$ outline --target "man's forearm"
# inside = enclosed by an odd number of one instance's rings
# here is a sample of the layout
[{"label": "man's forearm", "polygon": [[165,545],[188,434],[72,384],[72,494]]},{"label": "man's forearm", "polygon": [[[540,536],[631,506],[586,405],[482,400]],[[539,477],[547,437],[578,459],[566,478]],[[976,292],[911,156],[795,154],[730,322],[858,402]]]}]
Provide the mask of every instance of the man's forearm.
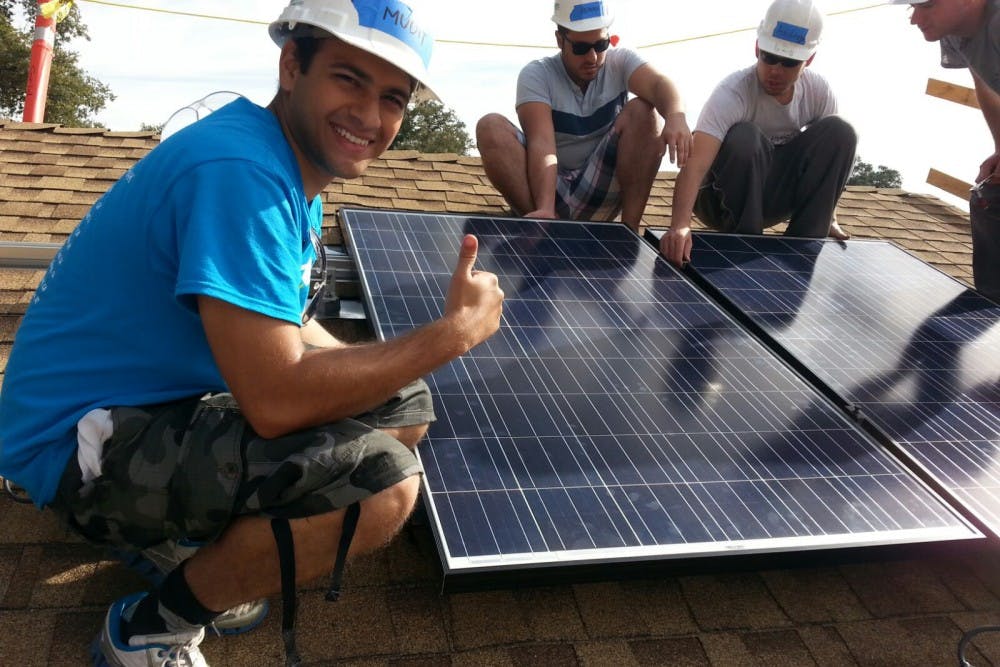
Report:
[{"label": "man's forearm", "polygon": [[699,188],[708,170],[690,162],[687,166],[679,172],[675,185],[672,209],[671,228],[676,229],[690,226],[693,215],[693,209]]},{"label": "man's forearm", "polygon": [[670,116],[685,113],[682,101],[679,92],[674,84],[667,77],[662,77],[657,86],[657,93],[656,98],[653,102],[661,116],[666,119]]},{"label": "man's forearm", "polygon": [[557,158],[555,152],[544,149],[532,148],[529,143],[528,152],[528,180],[536,210],[554,211],[558,170]]}]

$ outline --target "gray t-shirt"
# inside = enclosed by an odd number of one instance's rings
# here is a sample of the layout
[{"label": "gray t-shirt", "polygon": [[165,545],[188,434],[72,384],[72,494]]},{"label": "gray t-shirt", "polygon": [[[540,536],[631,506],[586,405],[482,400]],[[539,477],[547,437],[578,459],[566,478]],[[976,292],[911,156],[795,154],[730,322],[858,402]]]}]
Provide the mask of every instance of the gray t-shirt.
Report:
[{"label": "gray t-shirt", "polygon": [[804,127],[824,117],[837,113],[837,103],[828,83],[823,77],[808,69],[804,69],[795,85],[792,100],[785,106],[765,92],[758,82],[755,66],[732,73],[719,83],[704,106],[698,119],[695,129],[723,141],[730,128],[739,122],[752,122],[776,145],[787,143],[800,133]]},{"label": "gray t-shirt", "polygon": [[947,68],[968,68],[986,83],[993,91],[1000,93],[1000,0],[988,0],[986,11],[986,20],[982,29],[970,38],[947,36],[940,40],[941,50],[941,66]]},{"label": "gray t-shirt", "polygon": [[521,71],[517,81],[516,107],[529,102],[541,102],[551,106],[559,168],[563,170],[580,168],[608,132],[627,101],[629,77],[646,61],[633,51],[625,48],[611,48],[606,53],[605,63],[595,80],[591,81],[585,93],[569,77],[559,54],[530,62]]}]

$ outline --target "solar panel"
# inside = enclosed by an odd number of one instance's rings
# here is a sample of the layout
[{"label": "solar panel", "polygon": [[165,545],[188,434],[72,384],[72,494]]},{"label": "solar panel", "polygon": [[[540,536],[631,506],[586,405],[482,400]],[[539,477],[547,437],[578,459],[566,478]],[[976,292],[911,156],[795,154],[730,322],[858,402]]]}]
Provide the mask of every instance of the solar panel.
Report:
[{"label": "solar panel", "polygon": [[787,351],[841,399],[846,407],[878,428],[943,489],[995,533],[1000,535],[1000,306],[886,241],[835,241],[701,234],[695,236],[691,268],[714,290]]},{"label": "solar panel", "polygon": [[479,237],[478,268],[496,273],[507,296],[500,332],[429,377],[439,417],[418,450],[425,469],[424,498],[446,575],[698,556],[963,539],[979,535],[946,504],[628,230],[620,225],[341,209],[341,221],[349,249],[357,261],[371,320],[380,338],[390,338],[439,317],[463,233]]}]

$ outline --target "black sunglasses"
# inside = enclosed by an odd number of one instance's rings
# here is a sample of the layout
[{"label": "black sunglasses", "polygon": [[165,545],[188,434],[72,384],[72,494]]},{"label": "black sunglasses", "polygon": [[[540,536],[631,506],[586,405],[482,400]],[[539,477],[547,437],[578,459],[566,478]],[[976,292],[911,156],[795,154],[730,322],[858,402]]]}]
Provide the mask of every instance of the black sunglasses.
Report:
[{"label": "black sunglasses", "polygon": [[310,229],[310,240],[316,256],[310,271],[309,294],[302,316],[303,325],[314,316],[323,297],[327,282],[327,259],[325,249],[321,238],[314,230]]},{"label": "black sunglasses", "polygon": [[568,42],[571,46],[572,54],[580,56],[588,54],[592,48],[597,54],[602,53],[610,47],[611,43],[611,38],[604,38],[593,43],[587,42],[577,42],[572,40],[564,33],[560,33],[564,40]]},{"label": "black sunglasses", "polygon": [[775,54],[764,51],[760,51],[760,59],[768,65],[780,65],[786,68],[794,68],[799,66],[805,61],[781,57]]}]

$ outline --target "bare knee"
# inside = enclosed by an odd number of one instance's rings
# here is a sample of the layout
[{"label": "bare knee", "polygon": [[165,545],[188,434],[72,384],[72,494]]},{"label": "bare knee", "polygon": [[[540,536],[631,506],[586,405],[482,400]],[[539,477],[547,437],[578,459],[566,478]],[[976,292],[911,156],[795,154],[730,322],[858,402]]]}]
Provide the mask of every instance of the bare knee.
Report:
[{"label": "bare knee", "polygon": [[516,129],[506,117],[497,113],[491,113],[484,116],[477,122],[476,129],[477,147],[481,153],[499,149],[509,145],[513,142],[520,143],[517,139]]},{"label": "bare knee", "polygon": [[376,550],[388,544],[399,531],[413,510],[419,490],[419,475],[413,475],[373,495],[361,502],[361,510],[358,525],[350,551],[351,556]]},{"label": "bare knee", "polygon": [[[350,544],[349,558],[375,551],[387,545],[399,531],[413,510],[419,491],[420,475],[413,475],[360,501],[360,512],[357,525]],[[297,571],[296,579],[300,583],[308,582],[329,572],[336,564],[337,545],[341,538],[346,508],[330,512],[293,520],[292,525]],[[274,582],[278,580],[277,552],[273,551]],[[253,516],[253,520],[269,521]],[[275,548],[271,541],[271,550]],[[276,589],[266,592],[271,594]]]},{"label": "bare knee", "polygon": [[411,426],[382,428],[380,430],[394,438],[411,449],[414,449],[427,432],[429,424],[419,424]]},{"label": "bare knee", "polygon": [[625,105],[615,122],[615,129],[623,136],[641,136],[644,140],[651,135],[658,135],[662,129],[663,122],[652,105],[641,98],[634,98]]},{"label": "bare knee", "polygon": [[658,140],[664,124],[653,106],[641,99],[636,98],[628,102],[616,121],[615,127],[619,134],[619,165],[635,165],[658,164],[664,152],[663,143]]}]

